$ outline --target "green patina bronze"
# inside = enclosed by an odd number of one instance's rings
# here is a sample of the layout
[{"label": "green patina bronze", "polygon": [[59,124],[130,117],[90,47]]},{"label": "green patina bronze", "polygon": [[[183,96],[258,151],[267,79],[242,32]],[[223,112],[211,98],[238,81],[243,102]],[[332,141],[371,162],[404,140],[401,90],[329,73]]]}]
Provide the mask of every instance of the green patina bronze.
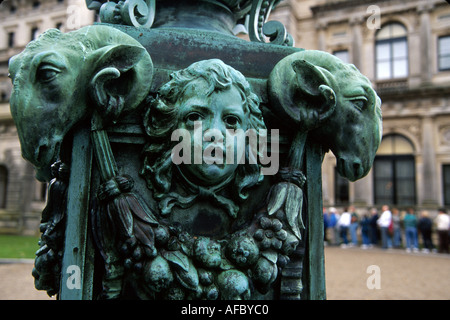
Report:
[{"label": "green patina bronze", "polygon": [[[56,30],[48,30],[10,61],[10,72],[14,87],[11,102],[11,111],[19,133],[23,156],[34,165],[39,179],[50,182],[48,202],[42,214],[42,235],[33,273],[37,288],[64,299],[321,299],[325,298],[323,255],[323,222],[321,206],[321,163],[324,152],[330,150],[336,155],[338,172],[352,181],[362,178],[370,169],[381,139],[381,117],[380,100],[365,77],[355,68],[324,52],[296,49],[281,23],[265,22],[276,1],[156,1],[129,0],[122,2],[86,1],[89,8],[99,11],[102,23],[64,34]],[[251,43],[232,36],[232,29],[248,15]]]},{"label": "green patina bronze", "polygon": [[22,53],[11,58],[9,65],[10,76],[15,87],[10,101],[12,114],[19,132],[23,157],[32,163],[37,170],[37,176],[44,181],[50,179],[49,166],[57,160],[63,140],[69,131],[84,118],[92,116],[95,111],[106,121],[116,121],[122,111],[129,111],[135,108],[147,95],[151,84],[153,69],[151,58],[143,47],[135,40],[121,32],[105,26],[89,26],[79,30],[65,34],[56,29],[50,29],[37,40],[30,43]]}]

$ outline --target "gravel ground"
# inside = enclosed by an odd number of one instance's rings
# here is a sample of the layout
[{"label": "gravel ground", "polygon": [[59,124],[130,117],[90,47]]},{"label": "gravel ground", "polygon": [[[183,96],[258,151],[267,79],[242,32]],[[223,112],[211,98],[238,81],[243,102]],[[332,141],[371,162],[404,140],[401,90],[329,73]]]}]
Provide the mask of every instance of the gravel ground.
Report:
[{"label": "gravel ground", "polygon": [[[423,300],[431,299],[436,300],[450,300],[450,255],[439,254],[407,253],[402,250],[382,250],[377,248],[366,250],[355,248],[325,247],[326,282],[327,298],[331,300],[374,300],[378,299],[389,300],[401,299],[406,300],[412,299]],[[31,274],[33,263],[2,263],[0,267],[0,300],[46,300],[51,299],[45,292],[34,290],[34,280]],[[370,290],[367,285],[376,286]],[[380,278],[375,278],[378,274]]]}]

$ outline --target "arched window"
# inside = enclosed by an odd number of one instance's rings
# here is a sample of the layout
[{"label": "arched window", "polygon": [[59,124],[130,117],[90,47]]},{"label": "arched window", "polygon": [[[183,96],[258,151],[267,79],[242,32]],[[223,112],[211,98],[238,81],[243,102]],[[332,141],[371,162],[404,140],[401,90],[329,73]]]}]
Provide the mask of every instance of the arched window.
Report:
[{"label": "arched window", "polygon": [[384,137],[376,156],[373,167],[374,179],[374,197],[375,203],[380,205],[385,204],[404,206],[414,205],[416,201],[415,171],[414,148],[412,144],[408,139],[401,135],[393,134]]},{"label": "arched window", "polygon": [[383,26],[376,34],[375,52],[376,66],[376,80],[382,80],[400,78],[404,78],[408,76],[408,54],[407,31],[403,25],[399,23],[390,23]]},{"label": "arched window", "polygon": [[8,185],[8,171],[6,167],[1,165],[0,166],[0,209],[5,209],[6,207],[7,183]]}]

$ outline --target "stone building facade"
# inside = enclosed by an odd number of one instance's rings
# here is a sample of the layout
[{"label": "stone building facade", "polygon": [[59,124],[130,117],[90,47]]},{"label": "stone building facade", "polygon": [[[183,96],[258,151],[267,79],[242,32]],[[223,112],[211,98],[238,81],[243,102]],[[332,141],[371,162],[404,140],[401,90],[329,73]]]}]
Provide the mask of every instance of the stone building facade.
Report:
[{"label": "stone building facade", "polygon": [[[404,209],[411,207],[433,211],[442,206],[450,207],[450,6],[445,0],[284,0],[271,15],[271,19],[281,21],[295,39],[296,46],[307,49],[327,51],[356,66],[371,80],[383,102],[383,140],[372,169],[366,177],[352,184],[338,176],[336,169],[336,160],[331,152],[326,154],[323,164],[323,202],[325,206],[343,207],[353,203],[360,211],[386,204]],[[0,4],[0,232],[37,232],[40,213],[44,205],[46,186],[34,179],[33,168],[21,158],[19,140],[9,112],[10,81],[7,77],[9,57],[23,50],[27,43],[48,28],[58,28],[65,32],[93,23],[96,19],[94,12],[87,10],[84,0],[6,0]]]}]

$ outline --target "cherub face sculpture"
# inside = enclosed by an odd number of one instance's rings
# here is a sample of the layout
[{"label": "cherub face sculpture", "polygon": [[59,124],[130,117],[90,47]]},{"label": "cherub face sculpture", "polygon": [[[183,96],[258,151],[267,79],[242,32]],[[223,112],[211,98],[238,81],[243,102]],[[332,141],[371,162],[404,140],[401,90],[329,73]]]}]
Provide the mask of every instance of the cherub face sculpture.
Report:
[{"label": "cherub face sculpture", "polygon": [[[248,147],[243,154],[244,162],[238,155],[235,144],[226,144],[227,130],[232,131],[253,129],[258,132],[265,127],[259,107],[259,99],[252,91],[244,76],[239,72],[217,59],[198,61],[187,68],[171,74],[171,80],[160,88],[158,97],[153,101],[146,114],[144,124],[149,142],[144,151],[144,165],[141,172],[157,199],[163,199],[171,190],[173,173],[179,173],[189,184],[213,190],[218,186],[234,183],[233,191],[239,199],[246,199],[246,190],[261,181],[260,166],[254,162],[250,164]],[[173,139],[173,133],[178,130],[184,132],[183,138],[188,146],[182,151],[190,153],[186,162],[174,164],[173,158],[174,150],[181,139]],[[233,158],[226,159],[231,147],[234,148]]]},{"label": "cherub face sculpture", "polygon": [[[231,177],[234,173],[240,160],[235,157],[227,163],[227,134],[239,130],[247,131],[247,115],[244,109],[244,102],[238,89],[233,85],[226,89],[213,92],[207,96],[197,94],[208,91],[207,81],[199,79],[194,81],[186,90],[184,95],[187,99],[181,99],[176,105],[180,113],[180,121],[177,128],[190,131],[191,160],[188,164],[180,164],[180,169],[190,181],[195,181],[202,185],[216,185]],[[237,144],[228,145],[234,147],[233,154],[237,157]],[[201,159],[194,159],[200,155],[199,150],[201,150]],[[197,134],[196,129],[200,129]]]}]

